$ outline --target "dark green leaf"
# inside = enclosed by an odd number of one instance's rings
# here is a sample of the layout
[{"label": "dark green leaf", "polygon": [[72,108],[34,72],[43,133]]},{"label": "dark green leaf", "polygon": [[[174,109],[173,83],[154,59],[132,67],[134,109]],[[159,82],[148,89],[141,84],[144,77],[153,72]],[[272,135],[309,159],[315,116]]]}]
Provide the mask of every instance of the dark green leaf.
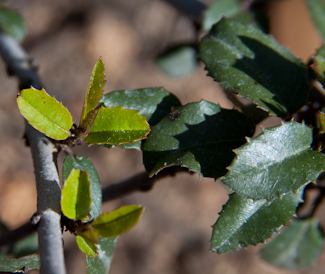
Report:
[{"label": "dark green leaf", "polygon": [[21,91],[17,98],[17,102],[19,109],[21,113],[32,126],[49,137],[58,140],[62,140],[67,139],[70,135],[70,129],[72,125],[72,117],[70,113],[62,104],[58,102],[55,98],[48,95],[44,89],[39,90],[31,88],[29,89],[25,89]]},{"label": "dark green leaf", "polygon": [[282,199],[277,198],[269,205],[266,199],[254,201],[250,199],[247,199],[235,193],[230,195],[230,197],[223,209],[217,221],[213,226],[212,240],[210,241],[211,245],[211,251],[215,252],[222,253],[238,250],[243,246],[254,245],[264,242],[269,238],[285,224],[290,220],[295,213],[298,203],[301,202],[300,197],[292,193],[284,195]]},{"label": "dark green leaf", "polygon": [[99,235],[106,237],[115,237],[121,234],[126,232],[134,226],[138,221],[143,211],[143,206],[131,205],[129,206],[124,206],[117,209],[108,213],[103,214],[98,217],[92,224],[93,228],[99,231]]},{"label": "dark green leaf", "polygon": [[185,77],[196,71],[198,67],[199,63],[197,59],[197,49],[190,45],[181,45],[170,49],[166,52],[161,55],[156,59],[156,63],[159,68],[163,72],[168,76],[172,78],[176,78]]},{"label": "dark green leaf", "polygon": [[78,246],[80,249],[82,251],[87,255],[93,258],[97,257],[98,255],[98,251],[96,245],[92,242],[80,236],[77,236],[76,239]]},{"label": "dark green leaf", "polygon": [[[106,107],[114,107],[122,105],[124,109],[140,110],[139,113],[147,118],[148,123],[152,126],[159,122],[159,121],[171,111],[171,108],[180,106],[181,104],[178,98],[163,88],[159,87],[152,87],[154,88],[149,88],[130,90],[126,90],[114,91],[104,95],[100,102],[102,104]],[[140,150],[141,146],[141,141],[137,141],[131,144],[123,144],[118,147],[125,148],[132,148]],[[113,146],[105,145],[104,146],[112,147]]]},{"label": "dark green leaf", "polygon": [[306,99],[310,86],[307,79],[307,67],[286,48],[277,43],[274,38],[263,33],[255,26],[242,24],[237,21],[229,19],[222,19],[215,25],[207,36],[203,38],[200,44],[200,56],[205,64],[210,76],[212,76],[221,86],[255,102],[263,109],[279,116],[284,117],[297,111],[306,103]]},{"label": "dark green leaf", "polygon": [[247,117],[235,110],[229,110],[223,109],[218,105],[206,101],[202,101],[197,103],[191,103],[185,106],[176,108],[156,125],[153,127],[148,139],[143,142],[142,148],[144,164],[151,177],[162,169],[169,166],[178,165],[187,167],[192,171],[199,173],[200,176],[217,178],[223,175],[227,172],[226,168],[231,162],[235,155],[232,150],[238,147],[246,142],[245,136],[251,136],[254,132],[254,125]]},{"label": "dark green leaf", "polygon": [[25,36],[26,32],[26,30],[22,16],[17,12],[11,9],[5,7],[1,7],[0,10],[0,29],[12,36],[12,37],[18,41],[22,41]]},{"label": "dark green leaf", "polygon": [[316,74],[318,78],[318,79],[322,84],[324,88],[325,85],[325,46],[323,46],[317,50],[317,53],[314,57],[313,55],[311,67]]},{"label": "dark green leaf", "polygon": [[318,225],[318,221],[314,219],[312,220],[296,220],[286,228],[268,244],[261,251],[262,258],[268,262],[279,267],[293,269],[304,267],[309,265],[314,261],[315,261],[322,251],[323,247],[324,239]]},{"label": "dark green leaf", "polygon": [[28,256],[16,259],[17,258],[9,258],[11,259],[1,258],[0,261],[0,272],[4,272],[23,273],[27,272],[30,270],[35,269],[39,269],[40,267],[40,260],[38,255],[37,254],[33,254]]},{"label": "dark green leaf", "polygon": [[90,213],[93,220],[99,217],[101,209],[102,197],[102,191],[100,181],[97,172],[95,168],[91,162],[90,159],[85,156],[81,155],[77,155],[74,157],[69,155],[65,158],[63,166],[63,182],[67,179],[72,170],[72,169],[76,169],[88,172],[89,178],[91,182],[91,199],[92,201]]},{"label": "dark green leaf", "polygon": [[12,247],[11,251],[15,257],[20,257],[32,254],[37,252],[38,250],[38,240],[37,233],[35,232],[26,237],[14,243],[14,244]]},{"label": "dark green leaf", "polygon": [[145,117],[141,115],[135,110],[128,110],[124,109],[120,106],[112,108],[102,107],[99,110],[94,123],[88,135],[84,140],[90,144],[100,144],[119,145],[125,143],[132,143],[138,140],[144,139],[148,134],[150,132],[150,128],[147,122]]},{"label": "dark green leaf", "polygon": [[322,0],[306,0],[309,11],[309,12],[314,23],[318,32],[320,35],[324,43],[325,41],[325,2]]},{"label": "dark green leaf", "polygon": [[103,61],[102,62],[101,57],[96,64],[93,70],[88,87],[85,98],[85,100],[80,120],[80,126],[84,130],[78,134],[83,136],[81,137],[86,137],[95,120],[98,111],[94,109],[96,109],[98,105],[103,93],[103,88],[105,84],[105,75],[104,73],[105,69]]},{"label": "dark green leaf", "polygon": [[303,186],[310,182],[315,181],[320,172],[325,168],[325,158],[323,154],[317,151],[313,150],[310,146],[312,142],[312,130],[305,125],[294,122],[288,122],[281,125],[270,128],[264,129],[262,134],[256,137],[249,139],[247,143],[236,150],[237,156],[229,168],[228,174],[224,177],[223,182],[233,190],[247,198],[250,198],[255,200],[266,199],[270,201],[286,193],[295,192]]},{"label": "dark green leaf", "polygon": [[99,241],[97,245],[96,246],[98,250],[98,257],[94,258],[90,257],[91,256],[86,256],[86,260],[87,266],[86,273],[89,274],[106,274],[110,271],[109,270],[112,259],[115,246],[117,241],[117,237],[111,238],[107,238],[99,236]]}]

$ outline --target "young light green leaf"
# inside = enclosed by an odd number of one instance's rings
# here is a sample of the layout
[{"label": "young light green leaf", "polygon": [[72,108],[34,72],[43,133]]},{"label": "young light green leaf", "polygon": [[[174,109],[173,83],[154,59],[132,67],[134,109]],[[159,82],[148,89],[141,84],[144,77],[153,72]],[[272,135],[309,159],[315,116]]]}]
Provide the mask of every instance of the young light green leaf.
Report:
[{"label": "young light green leaf", "polygon": [[[121,106],[126,109],[138,110],[140,114],[146,117],[149,124],[153,126],[161,120],[165,116],[170,112],[172,108],[177,107],[181,105],[181,103],[177,97],[163,88],[159,87],[152,87],[154,88],[149,88],[130,90],[126,90],[114,91],[104,95],[100,102],[103,106],[108,107],[112,107]],[[130,144],[123,144],[118,147],[122,148],[131,148],[141,150],[141,141],[137,141]],[[109,145],[105,145],[103,146],[113,147]]]},{"label": "young light green leaf", "polygon": [[255,127],[251,120],[242,114],[235,110],[229,110],[223,109],[218,105],[206,101],[202,101],[176,108],[168,115],[152,128],[150,135],[143,143],[142,147],[143,153],[143,161],[147,171],[152,176],[168,166],[180,165],[200,174],[200,176],[217,178],[226,174],[226,167],[229,166],[235,155],[232,150],[238,147],[246,142],[245,136],[252,136],[254,132]]},{"label": "young light green leaf", "polygon": [[106,237],[114,237],[126,232],[134,226],[138,221],[143,211],[143,207],[136,205],[129,205],[131,206],[126,206],[118,208],[118,209],[108,213],[100,215],[100,217],[93,222],[92,225],[98,231],[101,236]]},{"label": "young light green leaf", "polygon": [[0,258],[0,272],[6,272],[23,273],[27,272],[30,270],[35,269],[39,269],[40,267],[40,262],[39,255],[35,254],[27,256],[20,258]]},{"label": "young light green leaf", "polygon": [[62,190],[61,205],[61,209],[64,215],[70,219],[74,219],[81,220],[87,218],[90,211],[91,205],[91,200],[90,187],[91,183],[89,179],[87,171],[82,171],[77,169],[73,169],[64,184],[64,188]]},{"label": "young light green leaf", "polygon": [[22,41],[25,36],[26,32],[26,30],[22,16],[17,12],[9,8],[5,7],[1,7],[0,10],[0,29],[2,30],[11,36],[18,41]]},{"label": "young light green leaf", "polygon": [[83,251],[86,255],[91,257],[94,258],[98,256],[98,251],[96,245],[92,242],[78,235],[77,234],[76,241],[81,251]]},{"label": "young light green leaf", "polygon": [[200,57],[206,65],[206,68],[211,76],[223,87],[257,103],[259,107],[281,117],[285,117],[289,114],[296,113],[306,102],[306,98],[310,88],[310,84],[307,78],[307,67],[298,59],[285,47],[278,44],[274,38],[265,34],[253,25],[244,25],[237,21],[229,19],[222,19],[216,24],[215,24],[209,34],[200,41]]},{"label": "young light green leaf", "polygon": [[315,219],[311,220],[296,220],[286,228],[269,243],[261,250],[262,258],[268,262],[279,267],[293,269],[301,268],[309,265],[314,261],[315,261],[322,251],[323,248],[324,238],[318,226],[318,221]]},{"label": "young light green leaf", "polygon": [[145,117],[141,115],[135,110],[126,110],[119,106],[118,107],[110,108],[101,107],[96,118],[94,123],[88,135],[84,140],[90,144],[104,144],[119,145],[123,143],[130,143],[146,138],[150,130],[150,129]]},{"label": "young light green leaf", "polygon": [[86,262],[87,266],[86,273],[89,274],[107,274],[109,271],[110,265],[112,260],[113,254],[117,240],[117,237],[112,238],[108,238],[99,236],[99,241],[97,245],[96,246],[98,250],[98,256],[95,258],[86,255]]},{"label": "young light green leaf", "polygon": [[105,69],[104,64],[101,57],[96,64],[93,70],[88,87],[85,98],[85,100],[80,120],[80,127],[84,128],[84,131],[87,132],[89,131],[94,121],[98,111],[95,111],[98,105],[103,93],[103,88],[105,84],[105,75],[104,73]]},{"label": "young light green leaf", "polygon": [[312,131],[308,126],[294,122],[288,122],[281,125],[270,128],[264,129],[262,134],[256,137],[249,139],[247,143],[235,151],[237,156],[230,166],[228,174],[223,178],[223,183],[244,197],[255,200],[266,199],[270,201],[286,193],[295,192],[303,186],[310,182],[315,181],[320,172],[324,170],[325,162],[325,158],[323,154],[317,151],[313,150],[310,146],[312,142]]},{"label": "young light green leaf", "polygon": [[306,0],[307,6],[309,10],[310,15],[315,25],[317,30],[321,37],[324,43],[325,41],[325,2],[322,0]]},{"label": "young light green leaf", "polygon": [[292,193],[284,195],[282,199],[277,198],[269,205],[266,199],[254,201],[243,197],[235,193],[230,195],[230,197],[223,209],[217,221],[213,226],[213,231],[211,241],[211,251],[221,253],[223,253],[237,250],[244,246],[253,245],[264,242],[290,220],[295,213],[298,203],[302,201],[300,199],[296,194]]},{"label": "young light green leaf", "polygon": [[197,49],[191,45],[181,45],[172,48],[165,52],[156,59],[156,64],[163,73],[172,78],[176,78],[185,77],[196,71],[199,65],[197,57]]},{"label": "young light green leaf", "polygon": [[18,95],[17,100],[18,107],[21,113],[32,126],[49,137],[58,140],[62,140],[67,139],[70,135],[70,129],[72,125],[72,117],[69,111],[60,103],[54,98],[47,94],[45,89],[39,90],[31,88],[29,89],[25,89]]},{"label": "young light green leaf", "polygon": [[79,155],[72,156],[68,155],[64,160],[63,169],[63,181],[67,180],[68,177],[73,169],[79,169],[77,170],[87,171],[89,178],[91,182],[91,201],[92,199],[90,214],[93,220],[99,217],[101,210],[102,196],[102,192],[100,180],[96,170],[89,158],[85,157],[87,156]]},{"label": "young light green leaf", "polygon": [[313,55],[311,67],[316,74],[318,78],[318,79],[322,84],[324,88],[325,84],[325,46],[322,46],[322,47],[318,49],[316,54],[314,57]]}]

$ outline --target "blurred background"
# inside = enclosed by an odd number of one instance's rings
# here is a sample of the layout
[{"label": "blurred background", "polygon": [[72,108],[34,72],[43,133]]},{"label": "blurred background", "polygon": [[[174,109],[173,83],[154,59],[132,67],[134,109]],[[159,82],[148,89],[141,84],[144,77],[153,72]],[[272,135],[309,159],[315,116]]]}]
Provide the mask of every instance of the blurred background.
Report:
[{"label": "blurred background", "polygon": [[[9,0],[8,5],[21,13],[26,21],[27,36],[23,42],[24,47],[34,61],[45,88],[49,94],[53,95],[71,111],[75,122],[79,120],[86,90],[93,67],[101,55],[106,67],[106,80],[105,93],[115,90],[162,86],[177,96],[183,104],[203,99],[219,104],[226,109],[234,107],[215,81],[206,76],[202,63],[194,74],[173,80],[160,71],[153,59],[167,47],[180,43],[196,41],[196,29],[191,19],[163,0],[96,0],[92,1],[80,0],[69,1],[61,0]],[[205,273],[209,274],[256,273],[325,273],[325,253],[309,268],[296,271],[287,271],[268,265],[259,258],[258,250],[261,246],[245,248],[237,252],[219,255],[209,252],[209,242],[213,225],[229,196],[221,184],[210,179],[188,174],[180,174],[175,177],[167,178],[156,183],[150,192],[135,193],[103,205],[103,212],[128,204],[142,204],[147,207],[137,226],[119,238],[111,267],[111,274],[148,274]],[[5,64],[0,60],[0,158],[0,218],[11,230],[26,222],[36,210],[36,192],[31,155],[23,140],[24,121],[16,105],[16,95],[18,91],[18,81],[13,77],[7,77]],[[291,49],[296,56],[306,61],[321,43],[308,16],[303,0],[278,0],[269,5],[268,14],[271,24],[271,32],[278,41]],[[133,150],[109,149],[95,146],[88,148],[83,145],[73,149],[77,153],[82,153],[90,158],[96,167],[103,186],[120,182],[144,170],[141,152]],[[73,235],[65,232],[64,241],[68,274],[86,273],[84,254],[78,249]],[[267,120],[264,125],[268,126],[277,121]],[[59,160],[61,169],[63,154]]]}]

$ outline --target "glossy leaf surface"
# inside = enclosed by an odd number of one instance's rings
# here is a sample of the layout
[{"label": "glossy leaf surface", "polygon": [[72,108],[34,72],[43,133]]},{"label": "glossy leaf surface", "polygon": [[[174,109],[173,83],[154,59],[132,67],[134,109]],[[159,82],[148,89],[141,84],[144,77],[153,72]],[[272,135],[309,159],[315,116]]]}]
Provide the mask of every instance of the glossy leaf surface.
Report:
[{"label": "glossy leaf surface", "polygon": [[308,126],[294,122],[288,122],[278,126],[264,129],[262,134],[256,137],[249,139],[247,143],[235,151],[237,156],[230,166],[228,174],[224,177],[223,182],[233,190],[246,198],[250,198],[255,200],[266,199],[270,201],[286,193],[295,192],[303,186],[310,182],[315,181],[320,172],[324,170],[325,164],[325,158],[323,154],[317,151],[313,150],[310,146],[312,142],[312,131]]},{"label": "glossy leaf surface", "polygon": [[31,255],[16,259],[17,258],[9,258],[11,259],[5,258],[0,258],[0,272],[26,273],[29,270],[35,269],[39,269],[40,267],[40,260],[38,255],[36,254],[32,254],[34,255]]},{"label": "glossy leaf surface", "polygon": [[92,226],[97,229],[100,235],[106,237],[114,237],[126,232],[135,225],[138,221],[143,211],[143,206],[132,205],[128,206],[121,207],[115,210],[108,213],[103,214],[92,223]]},{"label": "glossy leaf surface", "polygon": [[226,168],[231,162],[235,155],[232,150],[238,147],[246,142],[245,136],[252,136],[255,129],[254,125],[249,118],[235,110],[229,110],[223,109],[218,105],[206,101],[203,101],[176,108],[156,125],[152,129],[148,139],[143,142],[143,159],[146,169],[152,176],[164,168],[175,165],[186,167],[202,176],[207,177],[217,178],[223,175],[227,172]]},{"label": "glossy leaf surface", "polygon": [[17,102],[19,109],[21,113],[32,126],[49,137],[58,140],[63,140],[69,137],[70,133],[70,129],[72,125],[72,117],[69,111],[60,103],[53,97],[47,94],[45,90],[37,90],[33,88],[29,88],[21,91],[17,98]]},{"label": "glossy leaf surface", "polygon": [[116,107],[110,108],[101,107],[97,115],[94,123],[88,135],[84,140],[90,144],[102,144],[119,145],[123,143],[132,143],[138,140],[142,139],[146,137],[150,130],[150,129],[145,117],[141,115],[135,110],[128,110],[124,109],[120,106]]},{"label": "glossy leaf surface", "polygon": [[71,156],[70,155],[65,158],[63,166],[63,182],[67,179],[73,169],[81,170],[83,171],[87,171],[89,178],[91,182],[90,190],[91,194],[91,203],[90,214],[93,220],[99,217],[101,209],[102,197],[102,191],[100,181],[96,170],[89,158],[85,156],[81,155]]},{"label": "glossy leaf surface", "polygon": [[[114,91],[104,95],[100,102],[102,104],[106,107],[114,107],[122,105],[123,108],[126,109],[138,110],[140,114],[146,117],[149,124],[152,126],[159,122],[159,121],[171,111],[171,108],[177,107],[181,105],[181,103],[177,97],[163,88],[159,87],[155,87],[151,88],[138,89],[130,90],[126,90]],[[141,141],[137,141],[131,144],[123,144],[119,146],[122,148],[132,148],[140,150],[141,146]]]},{"label": "glossy leaf surface", "polygon": [[71,173],[65,181],[64,186],[62,190],[61,203],[61,208],[64,215],[70,219],[82,220],[89,216],[88,215],[90,211],[91,205],[91,194],[90,192],[91,182],[89,179],[87,171],[83,171],[76,169],[72,169]]},{"label": "glossy leaf surface", "polygon": [[0,7],[0,29],[2,30],[11,36],[18,41],[22,41],[25,36],[26,32],[26,30],[22,16],[17,12],[9,8],[4,7]]},{"label": "glossy leaf surface", "polygon": [[254,245],[264,242],[292,218],[295,213],[297,205],[300,201],[296,194],[290,193],[284,196],[281,201],[278,197],[269,205],[266,199],[254,201],[250,199],[245,199],[241,196],[235,193],[230,195],[230,197],[223,209],[217,221],[213,226],[212,240],[210,241],[211,245],[211,251],[215,252],[222,253],[238,250],[243,246]]},{"label": "glossy leaf surface", "polygon": [[317,30],[323,41],[324,43],[325,41],[325,2],[322,0],[306,0],[307,5],[309,10],[310,15],[315,25]]},{"label": "glossy leaf surface", "polygon": [[189,45],[183,45],[177,46],[172,48],[165,52],[156,59],[156,64],[163,73],[172,78],[176,78],[185,77],[195,72],[198,67],[199,63],[197,59],[197,50],[193,46]]},{"label": "glossy leaf surface", "polygon": [[96,245],[90,241],[78,235],[76,238],[76,241],[80,250],[84,252],[86,255],[91,257],[94,258],[98,256],[98,251]]},{"label": "glossy leaf surface", "polygon": [[103,94],[103,90],[105,83],[105,73],[104,75],[105,68],[102,59],[99,59],[94,68],[92,73],[86,94],[83,108],[80,120],[80,124],[87,132],[87,128],[91,128],[97,114],[96,109]]},{"label": "glossy leaf surface", "polygon": [[324,238],[318,226],[318,221],[315,219],[311,220],[295,220],[277,236],[261,250],[262,258],[268,262],[279,267],[293,269],[301,268],[309,265],[316,260],[322,251],[323,248]]},{"label": "glossy leaf surface", "polygon": [[86,256],[86,262],[87,266],[86,273],[89,274],[107,274],[109,271],[115,247],[117,241],[117,237],[111,238],[107,238],[99,236],[99,241],[97,245],[96,246],[98,250],[98,256],[95,258],[89,257],[91,256]]},{"label": "glossy leaf surface", "polygon": [[307,78],[307,67],[298,59],[285,47],[278,44],[274,38],[263,33],[255,26],[242,24],[237,21],[229,19],[222,19],[214,26],[208,35],[201,40],[200,47],[200,57],[206,65],[206,69],[213,78],[223,87],[229,90],[255,102],[261,108],[281,117],[286,117],[288,114],[297,112],[302,106],[306,104],[306,98],[310,88]]}]

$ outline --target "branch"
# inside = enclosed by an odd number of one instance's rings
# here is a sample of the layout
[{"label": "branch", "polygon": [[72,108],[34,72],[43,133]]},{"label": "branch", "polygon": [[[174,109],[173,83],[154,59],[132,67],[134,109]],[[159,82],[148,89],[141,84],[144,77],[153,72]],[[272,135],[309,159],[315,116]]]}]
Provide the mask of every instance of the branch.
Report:
[{"label": "branch", "polygon": [[[62,274],[66,273],[63,253],[63,247],[60,220],[60,201],[61,193],[58,173],[56,165],[56,155],[57,151],[54,145],[49,139],[26,123],[25,136],[31,148],[34,165],[37,191],[37,203],[38,215],[40,219],[37,227],[41,265],[40,274]],[[17,76],[20,82],[20,89],[32,87],[39,89],[43,88],[41,82],[28,56],[16,41],[8,35],[0,32],[0,54],[8,66],[8,74]]]}]

